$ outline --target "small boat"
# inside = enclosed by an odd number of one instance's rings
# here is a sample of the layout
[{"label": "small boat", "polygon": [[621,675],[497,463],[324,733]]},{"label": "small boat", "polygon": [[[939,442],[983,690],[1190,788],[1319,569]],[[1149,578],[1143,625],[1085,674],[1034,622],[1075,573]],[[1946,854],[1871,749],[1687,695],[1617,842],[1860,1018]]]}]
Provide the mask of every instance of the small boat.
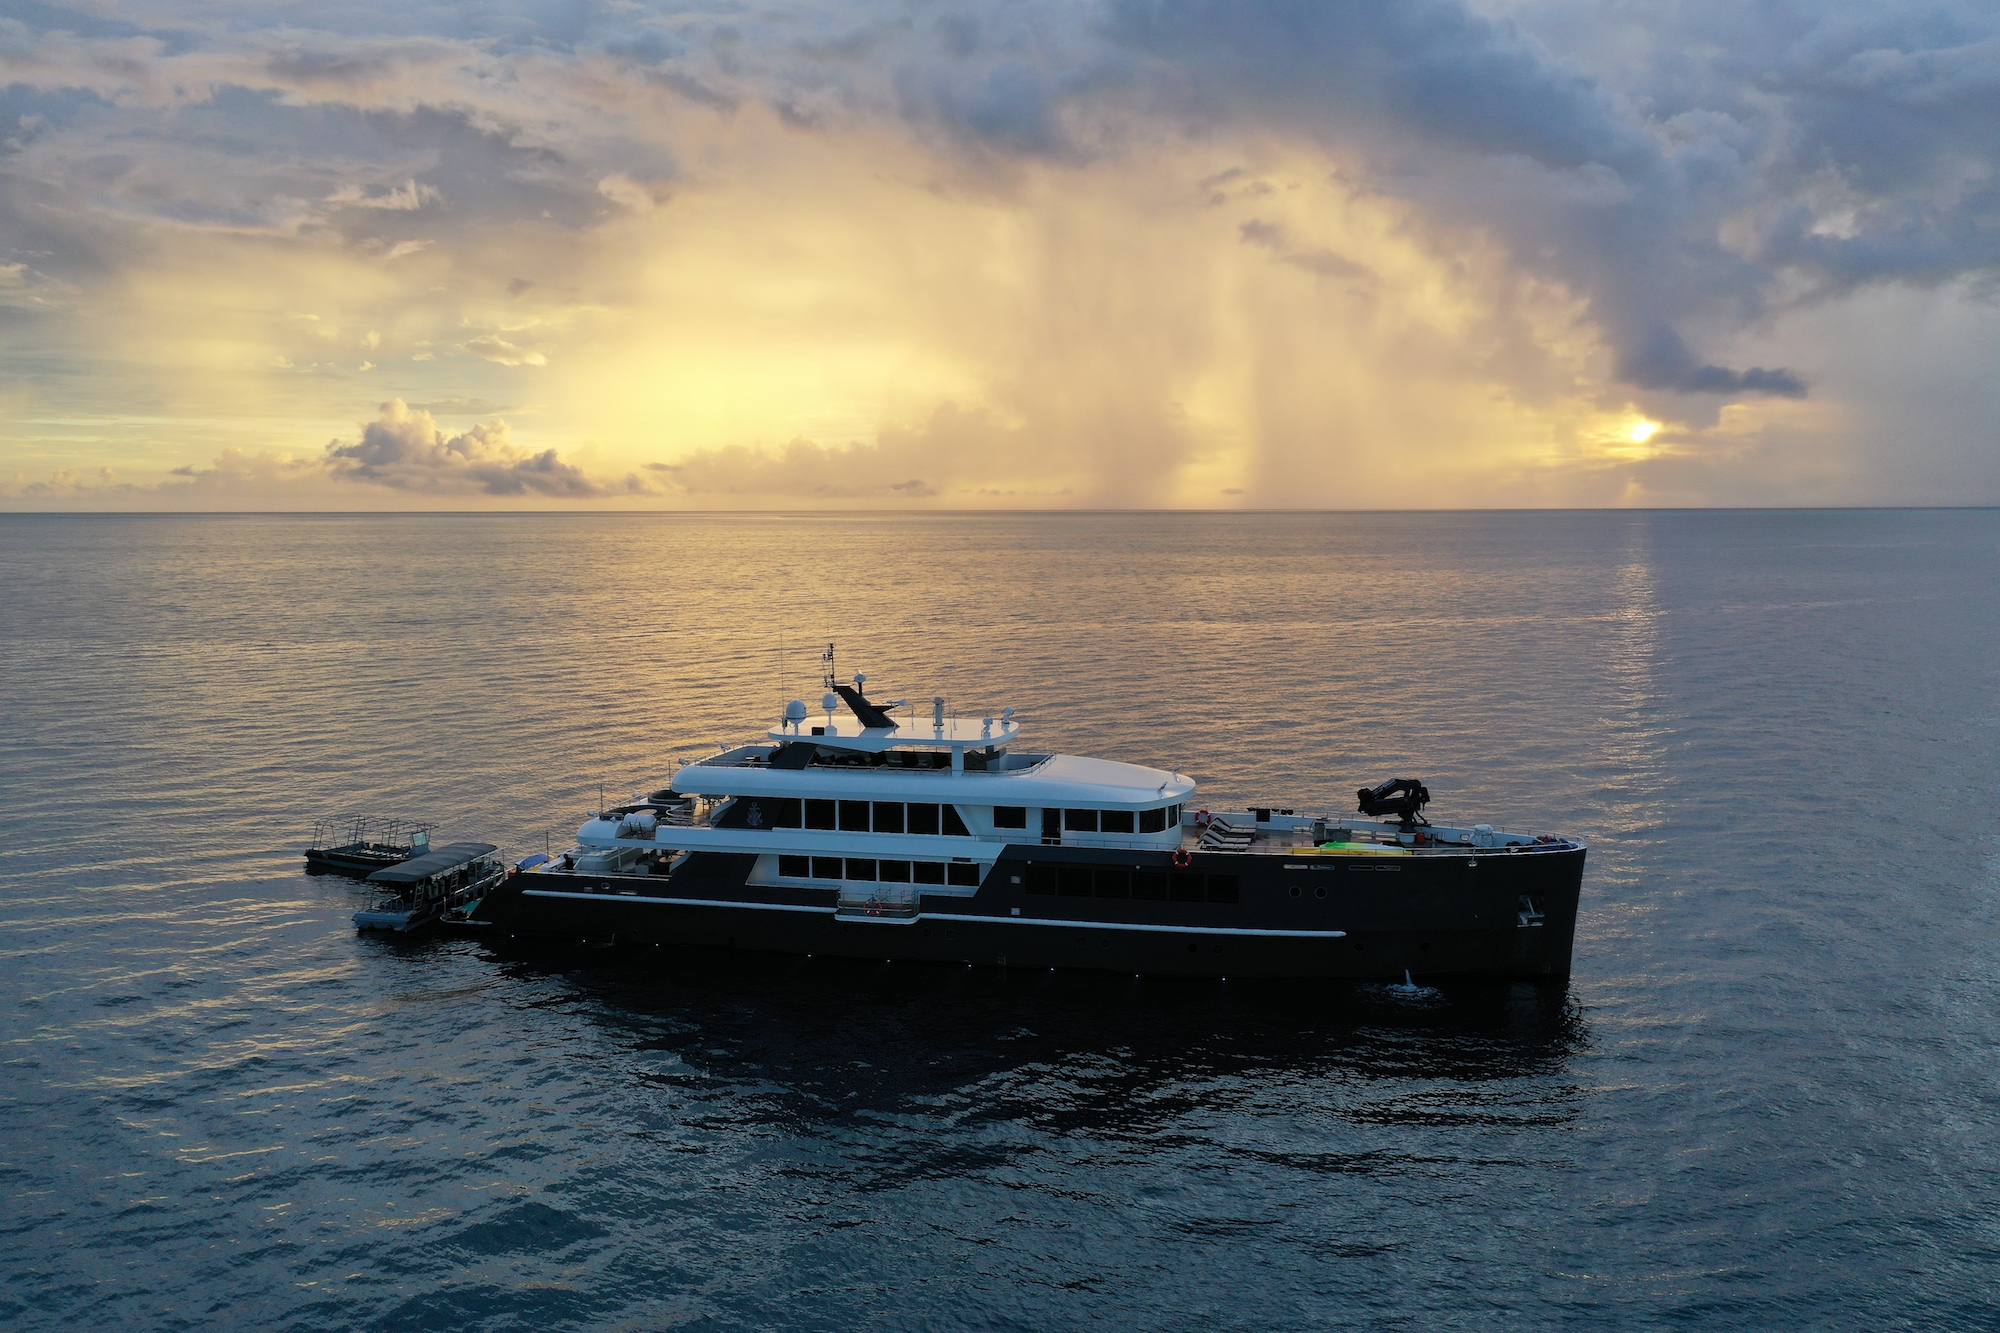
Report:
[{"label": "small boat", "polygon": [[373,907],[354,913],[354,921],[358,929],[409,933],[450,916],[463,916],[494,886],[505,878],[505,868],[492,843],[464,842],[447,845],[370,873],[366,881],[392,891],[393,897]]},{"label": "small boat", "polygon": [[1430,823],[1426,784],[1404,777],[1357,790],[1353,816],[1274,807],[1204,808],[1184,774],[1124,762],[1021,749],[1016,713],[957,719],[935,698],[926,716],[895,716],[908,702],[877,703],[837,678],[829,645],[819,725],[795,699],[765,736],[681,767],[668,786],[592,816],[568,852],[525,859],[469,915],[512,932],[841,956],[1222,977],[1568,976],[1586,847],[1572,837]]},{"label": "small boat", "polygon": [[428,851],[431,825],[363,816],[341,816],[317,822],[312,844],[304,853],[307,874],[336,874],[362,879],[383,868],[398,864]]}]

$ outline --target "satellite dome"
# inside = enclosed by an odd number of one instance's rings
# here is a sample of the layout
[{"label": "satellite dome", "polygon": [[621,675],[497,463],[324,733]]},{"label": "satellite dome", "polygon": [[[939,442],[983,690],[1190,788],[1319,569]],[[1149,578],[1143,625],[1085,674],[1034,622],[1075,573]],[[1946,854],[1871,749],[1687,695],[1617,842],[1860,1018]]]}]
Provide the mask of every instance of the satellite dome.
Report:
[{"label": "satellite dome", "polygon": [[803,700],[796,699],[786,703],[784,711],[784,721],[791,723],[796,723],[804,721],[808,714],[807,706]]},{"label": "satellite dome", "polygon": [[821,706],[823,711],[830,714],[837,710],[841,703],[840,696],[830,691],[822,695]]}]

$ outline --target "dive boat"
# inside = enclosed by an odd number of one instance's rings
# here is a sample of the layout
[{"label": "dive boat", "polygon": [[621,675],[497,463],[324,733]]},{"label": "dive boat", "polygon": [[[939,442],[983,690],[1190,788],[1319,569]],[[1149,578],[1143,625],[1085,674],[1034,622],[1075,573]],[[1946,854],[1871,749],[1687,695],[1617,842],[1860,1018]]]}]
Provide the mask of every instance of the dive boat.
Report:
[{"label": "dive boat", "polygon": [[680,767],[668,786],[592,816],[568,852],[524,859],[469,915],[517,933],[870,958],[1225,977],[1567,977],[1586,847],[1570,838],[1430,824],[1422,782],[1401,778],[1358,791],[1358,819],[1268,807],[1226,810],[1201,808],[1193,781],[1177,773],[1113,760],[1021,750],[1015,710],[975,719],[949,717],[943,698],[914,721],[865,697],[865,675],[839,684],[828,646],[821,725],[794,699],[764,738]]},{"label": "dive boat", "polygon": [[408,933],[470,910],[483,895],[506,878],[505,864],[493,854],[498,850],[492,843],[466,842],[446,845],[368,874],[367,882],[387,890],[390,896],[376,906],[356,912],[353,918],[357,929]]},{"label": "dive boat", "polygon": [[364,816],[346,816],[318,821],[311,846],[304,853],[307,874],[337,874],[364,880],[376,871],[405,861],[429,851],[429,824],[413,824]]}]

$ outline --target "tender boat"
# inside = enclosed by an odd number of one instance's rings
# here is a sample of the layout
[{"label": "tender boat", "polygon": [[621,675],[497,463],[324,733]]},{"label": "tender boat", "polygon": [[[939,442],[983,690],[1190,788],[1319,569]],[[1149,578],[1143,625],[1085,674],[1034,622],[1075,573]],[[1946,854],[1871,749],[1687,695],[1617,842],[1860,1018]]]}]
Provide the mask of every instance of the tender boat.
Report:
[{"label": "tender boat", "polygon": [[765,738],[681,767],[667,787],[592,816],[569,852],[525,859],[470,914],[514,932],[857,957],[1230,977],[1567,976],[1586,848],[1570,838],[1431,824],[1422,813],[1431,796],[1421,782],[1403,778],[1358,791],[1358,817],[1340,818],[1273,807],[1203,809],[1192,780],[1173,772],[1110,760],[1021,750],[1015,710],[971,720],[949,716],[943,698],[914,722],[865,697],[865,675],[838,684],[828,646],[822,725],[795,699]]},{"label": "tender boat", "polygon": [[382,868],[395,865],[428,851],[430,825],[364,816],[344,816],[318,821],[311,846],[304,853],[307,874],[337,874],[363,879]]},{"label": "tender boat", "polygon": [[506,876],[505,863],[493,855],[498,848],[488,843],[466,842],[446,845],[367,875],[367,882],[388,889],[392,896],[376,906],[353,914],[358,929],[409,933],[454,915],[463,915]]}]

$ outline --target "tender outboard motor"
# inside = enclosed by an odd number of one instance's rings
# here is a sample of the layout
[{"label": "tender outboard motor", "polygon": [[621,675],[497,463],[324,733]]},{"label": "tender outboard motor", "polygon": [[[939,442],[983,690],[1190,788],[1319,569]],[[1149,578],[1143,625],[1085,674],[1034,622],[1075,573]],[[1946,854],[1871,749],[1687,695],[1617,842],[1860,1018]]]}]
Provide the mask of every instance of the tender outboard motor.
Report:
[{"label": "tender outboard motor", "polygon": [[1430,800],[1430,794],[1420,779],[1394,778],[1371,788],[1357,789],[1359,813],[1372,817],[1397,816],[1405,829],[1427,822],[1420,813]]}]

